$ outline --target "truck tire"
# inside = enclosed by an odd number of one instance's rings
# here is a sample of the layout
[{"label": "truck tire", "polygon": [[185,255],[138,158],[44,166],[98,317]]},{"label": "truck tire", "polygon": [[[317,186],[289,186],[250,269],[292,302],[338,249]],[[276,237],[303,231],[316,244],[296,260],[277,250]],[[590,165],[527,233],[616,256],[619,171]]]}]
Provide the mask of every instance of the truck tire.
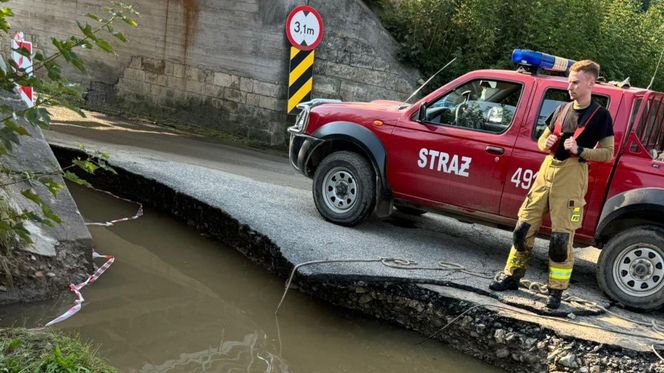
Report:
[{"label": "truck tire", "polygon": [[640,226],[623,231],[612,238],[602,250],[598,261],[597,280],[600,287],[610,298],[625,305],[627,308],[639,311],[647,311],[656,309],[664,305],[664,229],[656,226]]},{"label": "truck tire", "polygon": [[316,207],[321,215],[328,221],[345,226],[354,226],[366,219],[373,211],[375,205],[376,185],[375,174],[371,165],[365,158],[356,153],[347,151],[338,151],[327,156],[316,169],[313,180],[313,196]]},{"label": "truck tire", "polygon": [[402,213],[413,216],[419,216],[425,214],[427,211],[407,206],[397,205],[395,205],[395,208]]}]

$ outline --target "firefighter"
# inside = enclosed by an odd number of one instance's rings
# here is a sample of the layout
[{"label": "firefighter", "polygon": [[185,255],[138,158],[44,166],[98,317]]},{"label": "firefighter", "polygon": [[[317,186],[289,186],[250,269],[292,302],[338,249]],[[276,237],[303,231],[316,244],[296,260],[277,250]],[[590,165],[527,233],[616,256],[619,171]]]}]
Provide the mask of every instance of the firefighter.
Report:
[{"label": "firefighter", "polygon": [[611,115],[607,110],[592,101],[592,88],[599,73],[599,65],[588,59],[572,64],[568,78],[568,92],[572,102],[560,105],[546,120],[547,126],[538,140],[538,149],[548,153],[541,165],[537,177],[518,213],[518,219],[513,235],[513,242],[504,271],[489,287],[494,291],[517,290],[521,279],[525,274],[536,236],[545,215],[550,214],[552,230],[549,246],[548,309],[559,308],[563,291],[568,288],[574,262],[572,247],[575,229],[581,228],[588,181],[588,161],[607,162],[612,159],[614,151],[614,140]]}]

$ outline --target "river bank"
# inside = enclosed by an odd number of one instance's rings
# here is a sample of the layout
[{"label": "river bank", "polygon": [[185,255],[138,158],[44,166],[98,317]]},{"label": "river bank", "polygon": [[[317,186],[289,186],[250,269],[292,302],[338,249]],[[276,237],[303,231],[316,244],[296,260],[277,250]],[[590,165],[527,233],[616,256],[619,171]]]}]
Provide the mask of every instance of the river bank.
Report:
[{"label": "river bank", "polygon": [[[455,348],[503,369],[516,372],[549,371],[664,371],[664,365],[645,343],[636,339],[627,332],[595,325],[579,317],[585,326],[575,325],[574,319],[556,318],[543,318],[534,313],[500,302],[485,292],[471,289],[451,276],[443,277],[411,272],[408,276],[388,268],[355,265],[343,266],[324,264],[313,269],[305,267],[298,271],[293,284],[298,290],[340,306],[398,324],[449,344]],[[344,231],[331,234],[345,247],[354,243],[362,247],[362,240],[354,240],[355,231],[313,222],[320,230],[315,234],[290,211],[268,210],[294,203],[290,198],[302,199],[294,190],[281,190],[278,199],[260,184],[257,191],[247,185],[253,181],[226,175],[213,170],[173,163],[152,155],[120,154],[112,162],[120,174],[112,178],[99,175],[92,180],[95,185],[148,204],[172,215],[210,236],[220,240],[280,277],[287,279],[295,265],[313,258],[334,258],[335,241],[327,238],[327,229]],[[62,162],[78,154],[69,147],[54,147],[56,154]],[[312,219],[313,214],[295,203],[294,208],[306,219]],[[363,236],[369,235],[376,246],[377,231],[364,228]],[[181,185],[180,173],[193,183]],[[645,336],[655,345],[657,338]],[[313,253],[326,247],[333,250]],[[309,251],[296,251],[302,245]],[[284,220],[281,212],[289,217]],[[319,244],[312,244],[311,237]]]}]

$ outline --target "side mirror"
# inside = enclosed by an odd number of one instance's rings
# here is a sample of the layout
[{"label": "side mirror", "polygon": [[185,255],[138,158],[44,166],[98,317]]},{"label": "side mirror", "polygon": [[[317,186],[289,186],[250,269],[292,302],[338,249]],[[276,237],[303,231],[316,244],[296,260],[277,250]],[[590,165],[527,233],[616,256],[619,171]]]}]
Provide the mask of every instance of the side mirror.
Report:
[{"label": "side mirror", "polygon": [[425,122],[427,118],[427,107],[426,103],[424,103],[420,105],[417,116],[417,121],[421,123]]}]

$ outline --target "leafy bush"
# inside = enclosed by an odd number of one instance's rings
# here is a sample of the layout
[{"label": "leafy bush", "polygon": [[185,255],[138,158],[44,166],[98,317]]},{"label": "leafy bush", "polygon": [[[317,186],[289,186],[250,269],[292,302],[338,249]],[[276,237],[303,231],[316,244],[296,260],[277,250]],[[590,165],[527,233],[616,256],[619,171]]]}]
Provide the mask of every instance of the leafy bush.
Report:
[{"label": "leafy bush", "polygon": [[[97,48],[108,53],[113,53],[112,45],[101,35],[107,35],[122,42],[128,41],[124,34],[114,29],[114,23],[123,22],[134,28],[137,24],[131,17],[138,14],[131,5],[115,2],[105,9],[105,13],[102,17],[92,14],[86,14],[91,23],[76,21],[81,35],[62,39],[55,37],[51,38],[51,43],[58,51],[50,55],[40,52],[32,53],[25,48],[13,49],[19,55],[32,58],[34,64],[30,71],[18,67],[17,60],[0,58],[0,97],[10,97],[15,94],[17,85],[33,87],[38,94],[33,107],[19,107],[7,100],[0,101],[0,218],[0,249],[6,253],[15,243],[24,244],[32,242],[24,222],[29,221],[49,226],[62,221],[35,190],[36,185],[41,185],[56,198],[64,186],[52,178],[58,175],[78,184],[87,184],[72,172],[58,168],[48,172],[36,172],[12,169],[1,156],[10,155],[21,144],[20,137],[31,136],[30,126],[37,128],[48,128],[51,121],[51,115],[46,108],[50,106],[64,106],[84,115],[77,105],[82,99],[83,92],[78,85],[71,82],[63,75],[60,61],[63,60],[81,72],[85,72],[85,62],[78,53],[82,50]],[[99,167],[111,171],[107,163],[108,155],[98,152],[85,159],[74,160],[74,165],[92,174]],[[36,205],[36,209],[19,211],[12,207],[10,193],[6,193],[9,187],[18,184],[22,186],[27,184],[31,187],[21,191],[22,196]],[[0,37],[9,38],[10,32],[9,18],[14,15],[10,7],[0,7]],[[0,0],[1,4],[9,0]]]},{"label": "leafy bush", "polygon": [[[547,0],[527,1],[491,0],[382,0],[380,14],[385,25],[402,45],[400,58],[420,69],[426,75],[431,75],[453,57],[458,57],[457,61],[437,78],[438,85],[469,71],[484,68],[513,68],[511,53],[514,48],[526,48],[577,60],[592,59],[599,63],[607,80],[622,80],[629,76],[633,86],[648,87],[664,45],[664,0]],[[662,66],[652,89],[664,90],[664,66]]]}]

